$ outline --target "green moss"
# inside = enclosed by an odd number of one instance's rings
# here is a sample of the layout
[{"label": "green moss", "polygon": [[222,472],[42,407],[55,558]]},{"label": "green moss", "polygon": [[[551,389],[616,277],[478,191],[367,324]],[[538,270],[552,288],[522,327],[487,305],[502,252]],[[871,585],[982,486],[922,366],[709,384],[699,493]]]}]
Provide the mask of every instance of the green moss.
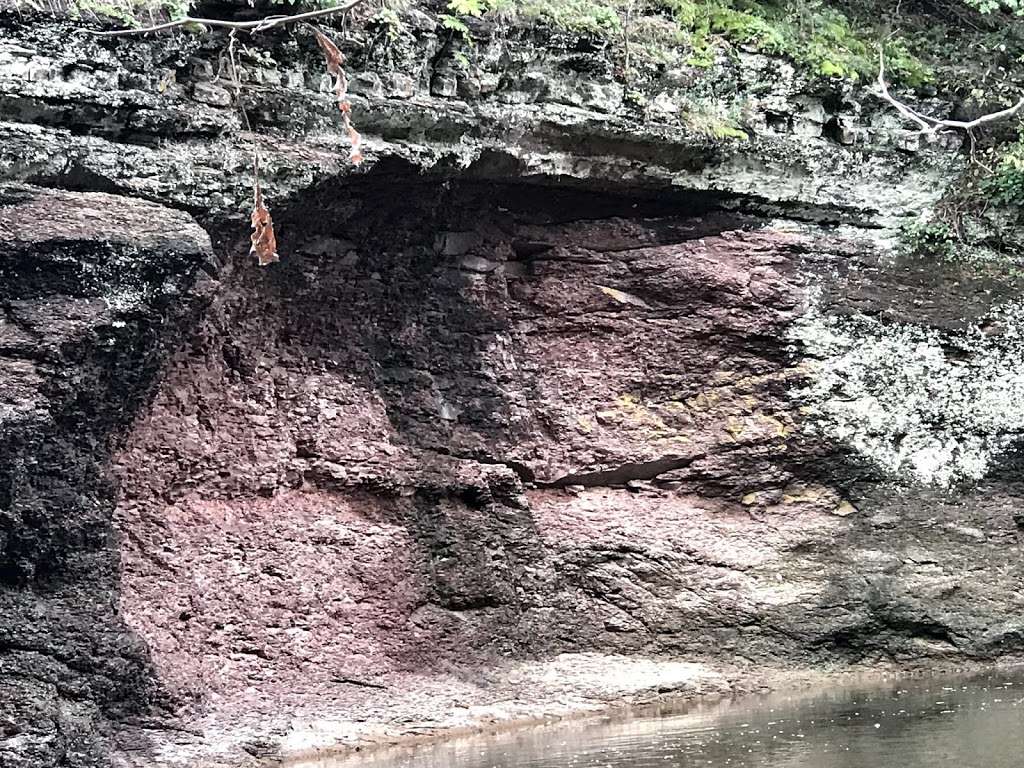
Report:
[{"label": "green moss", "polygon": [[[542,23],[558,30],[619,41],[629,38],[631,51],[656,62],[680,60],[697,67],[710,67],[717,56],[739,45],[790,59],[803,70],[817,76],[858,80],[873,79],[878,69],[878,50],[872,24],[854,24],[843,12],[822,0],[463,0],[485,4],[489,11],[521,23]],[[887,61],[891,79],[917,87],[934,79],[930,69],[917,59],[903,41],[892,38],[887,44]]]},{"label": "green moss", "polygon": [[561,31],[598,37],[607,37],[620,34],[628,0],[488,0],[491,11],[513,19],[542,23]]},{"label": "green moss", "polygon": [[680,117],[682,122],[691,133],[700,134],[718,140],[736,140],[745,141],[749,139],[748,134],[743,130],[735,117],[721,112],[719,108],[714,105],[695,103],[686,107]]},{"label": "green moss", "polygon": [[750,139],[747,133],[739,128],[728,124],[720,124],[713,129],[713,136],[720,139],[737,139],[743,141]]},{"label": "green moss", "polygon": [[[855,27],[843,13],[823,2],[772,3],[749,0],[659,0],[671,12],[682,29],[689,33],[692,50],[690,64],[707,67],[713,60],[715,52],[731,44],[752,47],[764,53],[787,57],[806,71],[818,76],[862,80],[873,78],[877,71],[878,48],[868,29]],[[887,62],[892,78],[912,86],[919,86],[933,79],[930,70],[912,54],[900,40],[892,40],[887,46]]]}]

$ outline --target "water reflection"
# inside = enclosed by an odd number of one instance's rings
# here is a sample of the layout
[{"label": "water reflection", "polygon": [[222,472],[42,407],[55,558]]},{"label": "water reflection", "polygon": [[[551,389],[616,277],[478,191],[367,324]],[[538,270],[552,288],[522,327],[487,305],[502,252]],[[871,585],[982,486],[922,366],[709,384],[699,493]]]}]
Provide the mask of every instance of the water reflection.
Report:
[{"label": "water reflection", "polygon": [[651,768],[712,766],[726,768],[930,768],[947,765],[962,768],[1022,768],[1024,764],[1024,671],[967,678],[930,678],[867,688],[839,688],[812,694],[776,694],[696,707],[683,714],[651,714],[523,729],[495,736],[458,739],[415,749],[395,749],[347,760],[326,761],[318,765],[336,768],[504,768]]}]

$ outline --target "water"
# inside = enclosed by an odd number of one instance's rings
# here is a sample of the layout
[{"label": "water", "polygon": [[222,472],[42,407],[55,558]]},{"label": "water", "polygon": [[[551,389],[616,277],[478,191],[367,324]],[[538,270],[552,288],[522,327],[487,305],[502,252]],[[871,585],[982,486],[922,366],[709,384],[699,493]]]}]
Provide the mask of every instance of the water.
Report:
[{"label": "water", "polygon": [[774,694],[694,707],[684,713],[647,712],[516,730],[493,736],[454,739],[423,747],[387,750],[354,758],[318,763],[326,768],[679,768],[942,768],[1024,768],[1024,670],[972,677],[913,679],[866,687],[840,687],[812,693]]}]

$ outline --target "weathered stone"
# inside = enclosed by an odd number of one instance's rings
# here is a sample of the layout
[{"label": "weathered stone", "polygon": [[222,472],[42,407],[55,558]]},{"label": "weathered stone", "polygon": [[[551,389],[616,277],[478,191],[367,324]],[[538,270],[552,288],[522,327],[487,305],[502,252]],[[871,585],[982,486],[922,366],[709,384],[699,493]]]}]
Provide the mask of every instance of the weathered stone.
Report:
[{"label": "weathered stone", "polygon": [[458,81],[454,74],[446,72],[435,73],[431,80],[430,89],[431,95],[443,98],[452,98],[457,95],[458,87]]},{"label": "weathered stone", "polygon": [[918,152],[922,147],[922,138],[920,133],[905,133],[894,138],[897,146],[909,152]]},{"label": "weathered stone", "polygon": [[485,273],[493,272],[499,266],[498,262],[476,256],[466,255],[459,260],[459,265],[461,269],[472,272]]},{"label": "weathered stone", "polygon": [[232,99],[231,95],[227,89],[207,82],[198,82],[193,85],[193,97],[196,101],[213,106],[222,107],[230,106]]},{"label": "weathered stone", "polygon": [[437,27],[437,21],[428,14],[416,8],[412,8],[406,12],[404,16],[405,22],[410,28],[418,32],[425,33],[432,33],[436,31]]},{"label": "weathered stone", "polygon": [[[400,722],[469,728],[486,716],[519,717],[662,691],[726,690],[724,657],[744,656],[758,668],[841,665],[867,659],[1000,658],[1022,653],[1021,632],[1004,619],[1020,602],[1020,492],[1015,484],[1021,283],[1008,268],[973,278],[949,264],[906,262],[890,250],[896,226],[935,203],[963,160],[925,143],[913,154],[896,146],[908,128],[860,88],[809,82],[789,63],[745,50],[638,85],[648,114],[623,114],[615,50],[572,54],[522,37],[515,51],[480,24],[480,89],[457,86],[466,104],[413,97],[439,42],[411,9],[412,30],[375,60],[368,47],[350,58],[394,74],[349,71],[367,161],[351,167],[329,76],[312,39],[273,30],[246,41],[245,95],[255,137],[228,101],[205,98],[222,47],[188,35],[98,41],[61,22],[0,15],[0,180],[35,180],[49,188],[5,185],[0,197],[5,256],[0,268],[0,720],[22,730],[0,744],[4,766],[238,765],[360,740]],[[262,188],[276,222],[282,262],[259,270],[248,253],[253,141],[260,147]],[[752,136],[723,138],[729,118]],[[707,658],[717,669],[672,659]],[[728,670],[748,683],[759,671]]]},{"label": "weathered stone", "polygon": [[384,84],[380,76],[374,72],[360,72],[352,77],[349,84],[349,89],[351,93],[362,95],[373,98],[381,98],[384,94]]},{"label": "weathered stone", "polygon": [[661,119],[678,119],[684,102],[676,95],[667,91],[662,91],[648,102],[648,109],[652,116]]},{"label": "weathered stone", "polygon": [[407,99],[413,97],[416,93],[417,88],[415,80],[404,73],[388,73],[385,79],[385,87],[386,95],[390,98]]},{"label": "weathered stone", "polygon": [[189,215],[146,201],[116,195],[0,185],[0,228],[4,233],[7,258],[0,268],[0,300],[5,308],[0,334],[5,341],[0,356],[0,482],[5,490],[0,526],[0,579],[4,586],[0,623],[5,640],[0,659],[0,718],[6,733],[0,740],[0,762],[13,768],[49,766],[71,754],[74,764],[102,764],[102,728],[107,712],[121,711],[130,697],[140,702],[155,695],[149,655],[117,609],[118,561],[110,539],[114,491],[107,476],[108,438],[124,426],[145,397],[166,353],[167,341],[155,329],[175,326],[207,293],[194,279],[201,267],[210,268],[211,240]]},{"label": "weathered stone", "polygon": [[526,98],[534,101],[542,99],[548,91],[550,87],[550,81],[548,77],[545,73],[537,71],[525,73],[518,83],[518,90],[525,94]]},{"label": "weathered stone", "polygon": [[458,77],[457,93],[460,98],[467,100],[473,100],[481,96],[483,90],[480,78],[474,76]]},{"label": "weathered stone", "polygon": [[483,241],[478,233],[469,231],[470,232],[443,232],[435,236],[434,245],[435,250],[445,256],[455,256],[465,254],[479,245]]},{"label": "weathered stone", "polygon": [[621,106],[623,98],[623,87],[617,83],[600,83],[584,80],[570,80],[566,81],[556,80],[545,84],[543,91],[544,100],[555,102],[588,109],[600,112],[612,113],[617,111]]},{"label": "weathered stone", "polygon": [[843,518],[857,513],[857,509],[848,501],[844,500],[840,504],[832,513]]},{"label": "weathered stone", "polygon": [[499,89],[501,82],[501,77],[498,73],[488,72],[482,72],[479,74],[480,94],[485,96],[494,93]]},{"label": "weathered stone", "polygon": [[855,145],[862,134],[857,128],[850,125],[846,120],[840,119],[837,124],[836,137],[837,141],[844,145]]}]

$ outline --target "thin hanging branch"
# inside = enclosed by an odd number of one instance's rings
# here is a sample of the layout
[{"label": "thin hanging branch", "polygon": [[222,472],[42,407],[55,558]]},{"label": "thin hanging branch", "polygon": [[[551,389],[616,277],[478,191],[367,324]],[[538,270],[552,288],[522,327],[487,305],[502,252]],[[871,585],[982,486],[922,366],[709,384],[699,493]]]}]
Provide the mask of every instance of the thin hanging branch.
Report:
[{"label": "thin hanging branch", "polygon": [[963,121],[933,118],[916,111],[907,105],[894,98],[889,91],[885,78],[884,48],[880,45],[879,56],[879,72],[877,83],[881,97],[895,107],[897,111],[909,120],[920,126],[922,133],[933,135],[944,129],[955,130],[964,130],[970,135],[973,143],[973,130],[983,125],[1013,116],[1024,109],[1024,97],[1013,106],[996,112],[983,115],[971,121]]},{"label": "thin hanging branch", "polygon": [[[254,199],[251,220],[252,229],[250,254],[256,254],[260,267],[279,261],[277,250],[276,238],[271,215],[263,200],[260,176],[260,158],[258,144],[253,139],[253,179]],[[227,49],[230,68],[231,82],[234,92],[236,103],[242,115],[247,132],[252,133],[252,128],[243,98],[235,54],[235,47],[237,40],[237,30],[232,30],[229,35],[229,40]]]},{"label": "thin hanging branch", "polygon": [[198,18],[187,16],[173,21],[142,28],[107,31],[95,31],[91,34],[101,37],[112,37],[149,34],[182,27],[186,25],[200,25],[211,28],[223,28],[235,31],[262,32],[283,25],[310,21],[332,15],[350,11],[365,0],[349,0],[345,4],[329,8],[292,15],[279,15],[248,22],[236,22],[223,20]]},{"label": "thin hanging branch", "polygon": [[[237,22],[186,17],[173,21],[144,28],[92,33],[102,37],[142,35],[178,28],[192,24],[229,29],[227,52],[232,86],[236,104],[241,114],[246,131],[252,136],[253,132],[244,101],[235,53],[238,32],[254,34],[287,24],[302,23],[311,29],[324,55],[328,73],[335,78],[335,93],[343,127],[350,142],[349,160],[356,166],[363,161],[361,134],[351,124],[351,104],[348,98],[348,80],[343,67],[344,57],[339,48],[309,21],[334,14],[346,14],[364,0],[349,0],[343,4],[330,8],[287,16],[272,16],[251,22]],[[251,215],[251,254],[256,254],[260,267],[279,261],[276,239],[270,212],[264,202],[260,173],[261,168],[259,147],[253,136],[253,207]]]}]

